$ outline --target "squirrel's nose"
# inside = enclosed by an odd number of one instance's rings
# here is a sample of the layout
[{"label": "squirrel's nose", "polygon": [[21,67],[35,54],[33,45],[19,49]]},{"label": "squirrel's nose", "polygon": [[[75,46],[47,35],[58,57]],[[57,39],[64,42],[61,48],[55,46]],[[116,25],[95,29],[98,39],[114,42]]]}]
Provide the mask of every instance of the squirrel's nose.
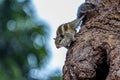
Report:
[{"label": "squirrel's nose", "polygon": [[58,48],[60,48],[60,46],[55,46]]}]

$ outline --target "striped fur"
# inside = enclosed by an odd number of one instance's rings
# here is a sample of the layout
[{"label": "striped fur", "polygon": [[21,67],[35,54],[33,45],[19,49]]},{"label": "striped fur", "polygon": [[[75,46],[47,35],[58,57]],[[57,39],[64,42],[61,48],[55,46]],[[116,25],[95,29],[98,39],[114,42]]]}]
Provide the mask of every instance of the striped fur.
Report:
[{"label": "striped fur", "polygon": [[75,39],[74,34],[75,36],[76,31],[75,30],[79,25],[81,21],[84,17],[85,16],[81,17],[80,19],[76,19],[70,22],[63,24],[59,26],[56,33],[57,35],[55,39],[55,44],[57,48],[64,47],[68,48],[70,43],[74,41]]}]

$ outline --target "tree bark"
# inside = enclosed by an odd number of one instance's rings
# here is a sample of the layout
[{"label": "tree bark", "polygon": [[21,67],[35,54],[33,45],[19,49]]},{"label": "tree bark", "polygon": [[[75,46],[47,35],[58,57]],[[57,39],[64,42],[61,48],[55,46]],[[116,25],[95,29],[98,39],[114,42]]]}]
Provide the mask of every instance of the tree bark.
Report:
[{"label": "tree bark", "polygon": [[[93,11],[88,14],[87,15],[85,24],[81,26],[81,28],[78,34],[75,35],[76,39],[77,38],[76,42],[74,42],[68,50],[66,57],[66,60],[63,69],[63,80],[120,80],[120,0],[86,0],[85,2],[93,3],[93,4],[97,5],[97,8]],[[92,17],[91,15],[92,13]]]}]

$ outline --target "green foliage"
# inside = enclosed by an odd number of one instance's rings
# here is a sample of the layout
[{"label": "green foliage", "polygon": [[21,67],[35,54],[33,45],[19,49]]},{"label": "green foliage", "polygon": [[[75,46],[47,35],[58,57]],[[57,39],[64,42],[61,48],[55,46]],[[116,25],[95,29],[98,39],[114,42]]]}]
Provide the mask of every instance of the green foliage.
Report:
[{"label": "green foliage", "polygon": [[49,52],[47,47],[45,46],[49,44],[45,41],[47,41],[48,33],[45,29],[50,29],[45,25],[41,25],[36,22],[35,21],[33,15],[34,15],[34,11],[33,10],[30,6],[30,0],[0,0],[0,80],[34,80],[29,75],[29,70],[33,68],[40,67],[42,66],[46,58],[47,57],[49,56],[48,52]]},{"label": "green foliage", "polygon": [[60,77],[61,73],[59,69],[57,69],[49,76],[48,80],[62,80],[62,78],[61,75]]}]

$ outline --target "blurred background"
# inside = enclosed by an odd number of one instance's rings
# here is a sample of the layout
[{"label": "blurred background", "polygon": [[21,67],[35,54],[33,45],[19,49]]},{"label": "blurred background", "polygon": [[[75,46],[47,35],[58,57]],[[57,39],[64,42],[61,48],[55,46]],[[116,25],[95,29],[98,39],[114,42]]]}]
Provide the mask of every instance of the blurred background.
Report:
[{"label": "blurred background", "polygon": [[62,80],[62,68],[65,60],[66,52],[68,50],[64,49],[66,48],[56,49],[53,38],[56,36],[56,30],[60,24],[62,24],[66,22],[68,22],[76,18],[77,9],[78,7],[85,0],[74,0],[76,1],[70,0],[0,0],[0,80]]}]

